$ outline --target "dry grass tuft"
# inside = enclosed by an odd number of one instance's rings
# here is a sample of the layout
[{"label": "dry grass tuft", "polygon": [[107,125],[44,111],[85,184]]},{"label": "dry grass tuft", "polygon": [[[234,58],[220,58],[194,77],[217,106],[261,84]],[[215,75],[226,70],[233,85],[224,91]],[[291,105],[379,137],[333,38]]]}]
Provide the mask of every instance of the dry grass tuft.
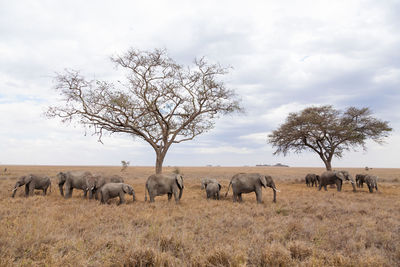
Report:
[{"label": "dry grass tuft", "polygon": [[[54,177],[59,170],[87,170],[109,174],[120,173],[120,167],[68,167],[12,166],[7,176],[0,176],[0,266],[217,266],[400,266],[400,185],[396,179],[400,179],[400,169],[373,169],[368,172],[380,177],[379,192],[371,194],[364,188],[353,194],[350,184],[344,183],[342,193],[329,188],[327,192],[319,191],[315,188],[307,188],[303,180],[308,172],[321,173],[323,169],[311,168],[300,168],[246,167],[240,168],[208,167],[180,167],[179,173],[184,173],[185,188],[180,205],[167,201],[167,197],[157,197],[155,203],[143,202],[145,179],[154,172],[151,167],[130,167],[122,174],[126,182],[134,187],[138,200],[134,203],[129,199],[126,205],[116,206],[117,200],[108,205],[100,205],[98,201],[83,199],[82,192],[74,191],[71,200],[61,199]],[[226,192],[230,178],[237,172],[258,172],[272,175],[278,188],[277,203],[272,203],[272,190],[263,190],[263,204],[257,204],[254,194],[243,195],[244,203],[232,203],[232,190],[226,199],[206,201],[204,190],[200,190],[200,179],[204,177],[217,178],[223,186],[222,195]],[[30,199],[23,196],[24,188],[19,189],[15,198],[11,198],[11,190],[17,177],[26,173],[50,174],[53,180],[53,192],[47,196],[41,196],[39,191]],[[348,169],[352,174],[363,173],[364,169]],[[166,168],[165,173],[172,173],[176,168]]]}]

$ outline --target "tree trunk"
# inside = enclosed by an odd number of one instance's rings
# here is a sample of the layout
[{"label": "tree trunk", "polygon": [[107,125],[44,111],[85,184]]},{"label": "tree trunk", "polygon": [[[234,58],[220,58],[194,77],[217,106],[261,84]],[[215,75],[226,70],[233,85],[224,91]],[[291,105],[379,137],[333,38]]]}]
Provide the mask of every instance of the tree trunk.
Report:
[{"label": "tree trunk", "polygon": [[162,172],[163,163],[165,155],[165,154],[160,152],[156,152],[156,174],[161,174]]},{"label": "tree trunk", "polygon": [[327,161],[324,161],[326,168],[327,171],[331,171],[332,170],[331,163],[332,162],[325,160]]},{"label": "tree trunk", "polygon": [[319,154],[320,157],[324,163],[326,167],[326,168],[327,171],[331,171],[332,170],[331,163],[331,159],[326,159],[323,154]]}]

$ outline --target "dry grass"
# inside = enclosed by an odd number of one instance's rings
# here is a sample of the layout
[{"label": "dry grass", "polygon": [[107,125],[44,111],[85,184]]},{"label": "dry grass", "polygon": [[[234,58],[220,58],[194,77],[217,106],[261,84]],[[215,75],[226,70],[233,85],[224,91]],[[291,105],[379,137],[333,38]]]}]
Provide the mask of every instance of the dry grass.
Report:
[{"label": "dry grass", "polygon": [[[128,198],[128,205],[115,206],[116,200],[110,205],[101,205],[97,202],[82,199],[82,192],[74,191],[72,199],[64,200],[53,182],[52,192],[47,198],[38,194],[28,199],[23,197],[23,188],[19,189],[14,200],[10,197],[13,184],[19,175],[31,172],[53,176],[59,171],[76,169],[108,173],[119,173],[120,167],[58,167],[36,166],[10,166],[11,175],[0,175],[0,265],[37,266],[63,265],[70,266],[297,266],[400,266],[400,169],[374,169],[369,172],[381,177],[380,193],[369,194],[367,187],[354,194],[349,184],[344,184],[342,193],[330,188],[328,192],[319,192],[314,188],[307,188],[303,180],[306,173],[311,172],[321,173],[321,168],[225,167],[179,167],[185,178],[185,188],[180,206],[172,201],[168,203],[166,197],[157,197],[154,204],[144,203],[144,181],[154,170],[150,167],[129,167],[123,175],[126,181],[134,187],[138,201],[134,203]],[[223,185],[222,193],[226,192],[230,177],[237,172],[258,172],[272,175],[281,192],[277,196],[277,204],[272,204],[272,190],[263,191],[264,204],[257,205],[254,194],[244,196],[244,204],[232,203],[230,193],[227,199],[217,201],[205,199],[205,192],[200,190],[200,179],[206,176],[219,179]],[[361,173],[363,169],[348,169],[352,174]],[[172,172],[174,168],[165,168],[165,172]]]}]

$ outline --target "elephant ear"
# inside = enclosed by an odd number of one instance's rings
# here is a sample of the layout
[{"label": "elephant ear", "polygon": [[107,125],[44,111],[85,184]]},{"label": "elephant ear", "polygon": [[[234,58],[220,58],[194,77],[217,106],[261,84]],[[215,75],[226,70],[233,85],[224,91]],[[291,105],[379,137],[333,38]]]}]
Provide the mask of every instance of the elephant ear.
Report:
[{"label": "elephant ear", "polygon": [[206,183],[205,179],[202,179],[201,182],[201,188],[203,191],[206,187]]},{"label": "elephant ear", "polygon": [[218,183],[219,190],[221,190],[222,187],[221,184]]},{"label": "elephant ear", "polygon": [[177,175],[176,178],[176,182],[179,188],[179,189],[183,189],[184,188],[183,181],[183,177],[181,175]]},{"label": "elephant ear", "polygon": [[32,180],[32,175],[30,174],[26,176],[25,179],[25,184],[27,184],[31,182]]},{"label": "elephant ear", "polygon": [[260,176],[260,180],[261,184],[265,187],[267,187],[267,183],[266,178],[265,176]]},{"label": "elephant ear", "polygon": [[125,184],[123,184],[122,188],[125,193],[129,193],[130,191],[129,185]]},{"label": "elephant ear", "polygon": [[343,173],[341,172],[336,172],[336,174],[337,178],[341,179],[343,181],[346,179]]}]

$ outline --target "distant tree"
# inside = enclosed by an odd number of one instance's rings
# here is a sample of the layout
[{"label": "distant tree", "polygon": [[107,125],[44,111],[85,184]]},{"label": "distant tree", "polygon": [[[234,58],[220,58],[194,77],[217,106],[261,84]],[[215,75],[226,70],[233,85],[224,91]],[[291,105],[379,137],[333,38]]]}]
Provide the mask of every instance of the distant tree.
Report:
[{"label": "distant tree", "polygon": [[142,139],[152,146],[156,154],[156,173],[161,173],[163,162],[170,145],[193,139],[197,136],[213,128],[215,119],[222,115],[242,110],[238,99],[234,91],[226,88],[224,83],[217,78],[227,73],[228,69],[216,64],[210,64],[203,58],[194,61],[194,66],[181,66],[168,56],[165,50],[141,51],[133,49],[124,54],[111,58],[112,62],[126,70],[126,81],[115,83],[98,80],[88,80],[77,71],[68,70],[56,76],[56,88],[64,98],[63,104],[59,106],[50,106],[46,114],[49,118],[60,117],[65,123],[76,119],[79,123],[91,127],[98,136],[100,142],[104,131],[111,133],[126,133]]},{"label": "distant tree", "polygon": [[122,160],[121,162],[122,166],[121,171],[122,172],[126,170],[130,164],[130,163],[131,162]]},{"label": "distant tree", "polygon": [[387,121],[382,121],[371,116],[372,113],[369,108],[360,108],[350,107],[344,111],[335,110],[331,105],[317,107],[309,107],[297,113],[290,113],[287,118],[286,122],[268,136],[268,142],[278,149],[273,154],[282,154],[286,156],[290,151],[300,153],[305,150],[310,150],[318,154],[324,163],[328,171],[332,169],[331,161],[334,157],[341,158],[344,151],[348,151],[353,148],[361,147],[366,151],[366,140],[371,139],[379,144],[383,144],[383,138],[387,136],[392,129]]}]

